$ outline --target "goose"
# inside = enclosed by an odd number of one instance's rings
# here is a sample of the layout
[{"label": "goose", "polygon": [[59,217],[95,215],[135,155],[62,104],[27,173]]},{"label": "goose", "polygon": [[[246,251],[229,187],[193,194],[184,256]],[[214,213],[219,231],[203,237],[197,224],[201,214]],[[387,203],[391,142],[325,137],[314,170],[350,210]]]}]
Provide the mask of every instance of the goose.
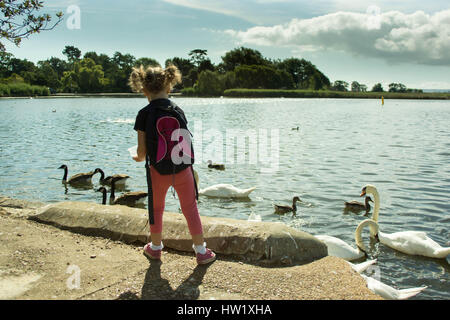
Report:
[{"label": "goose", "polygon": [[299,130],[299,126],[293,128],[290,130],[297,130],[298,131]]},{"label": "goose", "polygon": [[402,231],[389,234],[390,233],[384,233],[379,231],[378,221],[379,213],[379,195],[377,189],[372,185],[367,185],[362,189],[361,196],[372,194],[375,200],[375,207],[372,219],[366,219],[371,220],[367,224],[371,225],[371,235],[376,236],[381,243],[393,249],[409,255],[417,255],[432,258],[445,259],[450,253],[450,247],[443,247],[427,236],[426,232],[418,231]]},{"label": "goose", "polygon": [[98,168],[96,168],[94,172],[94,174],[99,173],[101,174],[100,179],[100,183],[104,185],[111,185],[111,182],[113,178],[116,179],[116,187],[124,187],[126,183],[127,179],[131,178],[127,175],[123,174],[116,174],[105,178],[105,175],[102,169]]},{"label": "goose", "polygon": [[427,288],[428,286],[405,289],[396,289],[377,280],[371,277],[366,276],[361,274],[361,275],[365,280],[367,284],[368,289],[386,299],[391,300],[404,300],[412,297],[418,294]]},{"label": "goose", "polygon": [[293,203],[292,206],[274,205],[275,209],[275,214],[284,214],[292,211],[295,216],[297,210],[296,203],[297,201],[301,201],[299,197],[297,196],[296,195],[293,199]]},{"label": "goose", "polygon": [[105,187],[101,187],[96,190],[98,192],[102,192],[103,197],[102,200],[102,205],[106,205],[107,195],[107,191]]},{"label": "goose", "polygon": [[[333,256],[341,258],[345,260],[350,261],[356,260],[365,257],[367,254],[367,250],[363,242],[362,237],[362,231],[367,224],[371,229],[375,226],[369,224],[370,219],[366,219],[359,224],[356,229],[355,234],[355,240],[357,248],[351,246],[342,240],[338,238],[332,236],[324,235],[316,235],[315,237],[325,243],[327,247],[329,256]],[[375,230],[372,231],[375,233]]]},{"label": "goose", "polygon": [[220,198],[248,198],[250,193],[254,191],[257,187],[253,187],[246,189],[241,189],[234,186],[230,184],[217,184],[203,189],[199,189],[199,179],[197,171],[193,169],[194,173],[194,178],[197,185],[198,194],[204,196]]},{"label": "goose", "polygon": [[67,181],[68,171],[68,167],[64,164],[57,169],[64,169],[64,175],[62,181],[65,184],[69,184],[73,185],[80,184],[91,184],[92,182],[92,177],[95,173],[93,171],[86,173],[80,173],[75,175],[71,177]]},{"label": "goose", "polygon": [[213,164],[211,160],[208,160],[208,168],[213,169],[221,170],[225,170],[225,168],[224,164]]},{"label": "goose", "polygon": [[128,192],[123,194],[119,197],[116,200],[115,195],[115,187],[116,179],[114,178],[111,182],[111,188],[110,203],[115,205],[119,204],[120,205],[135,206],[133,205],[143,204],[149,193],[141,191],[133,192]]},{"label": "goose", "polygon": [[371,206],[370,206],[369,202],[373,202],[371,198],[370,197],[366,197],[365,199],[365,203],[362,203],[355,200],[351,201],[345,202],[345,209],[356,213],[364,210],[367,214],[371,210]]}]

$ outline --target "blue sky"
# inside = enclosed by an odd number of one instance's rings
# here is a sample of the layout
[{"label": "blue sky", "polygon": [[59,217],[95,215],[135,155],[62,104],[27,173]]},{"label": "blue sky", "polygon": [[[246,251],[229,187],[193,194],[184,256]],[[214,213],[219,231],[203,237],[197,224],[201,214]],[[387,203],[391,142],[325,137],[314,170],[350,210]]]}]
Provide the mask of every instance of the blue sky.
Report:
[{"label": "blue sky", "polygon": [[217,64],[226,51],[241,46],[257,49],[266,57],[275,59],[293,57],[309,59],[332,80],[358,81],[371,87],[379,81],[386,85],[392,82],[401,82],[412,88],[439,89],[450,89],[450,1],[430,0],[426,2],[413,0],[370,1],[318,0],[314,1],[294,0],[75,0],[44,0],[45,12],[66,11],[70,5],[75,5],[80,9],[81,17],[80,29],[69,29],[66,22],[72,14],[66,13],[64,22],[51,31],[43,32],[24,40],[19,49],[7,42],[7,50],[16,56],[36,62],[54,56],[63,58],[62,51],[66,45],[74,45],[84,52],[91,51],[111,55],[116,51],[132,54],[137,57],[151,57],[163,64],[166,59],[177,56],[187,58],[190,50],[198,48],[206,49],[211,60]]}]

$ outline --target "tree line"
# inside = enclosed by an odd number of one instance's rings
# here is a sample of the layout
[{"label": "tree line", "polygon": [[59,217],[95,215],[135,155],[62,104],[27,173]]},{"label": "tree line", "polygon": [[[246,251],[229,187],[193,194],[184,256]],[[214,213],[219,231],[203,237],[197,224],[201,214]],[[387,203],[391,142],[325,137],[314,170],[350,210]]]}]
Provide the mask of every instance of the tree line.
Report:
[{"label": "tree line", "polygon": [[[212,63],[204,49],[195,49],[189,52],[186,58],[180,57],[174,57],[166,60],[164,66],[172,64],[178,67],[182,74],[182,82],[173,89],[188,95],[209,95],[214,96],[221,95],[225,90],[236,88],[259,89],[281,89],[288,90],[297,89],[366,92],[368,87],[355,81],[349,85],[346,81],[338,80],[331,83],[328,77],[309,61],[297,58],[289,58],[282,60],[276,60],[265,58],[259,51],[243,47],[239,47],[227,52],[221,58],[221,62],[217,64]],[[149,57],[137,58],[130,54],[117,52],[110,56],[92,51],[82,54],[81,50],[73,46],[66,46],[62,52],[66,59],[62,59],[54,57],[34,63],[25,59],[20,59],[7,52],[0,52],[0,84],[9,85],[21,83],[48,88],[51,93],[124,93],[131,92],[127,81],[133,67],[142,65],[147,66],[160,66],[159,62]],[[389,84],[389,92],[412,92],[402,84]],[[377,84],[372,88],[372,92],[384,92],[382,84]]]}]

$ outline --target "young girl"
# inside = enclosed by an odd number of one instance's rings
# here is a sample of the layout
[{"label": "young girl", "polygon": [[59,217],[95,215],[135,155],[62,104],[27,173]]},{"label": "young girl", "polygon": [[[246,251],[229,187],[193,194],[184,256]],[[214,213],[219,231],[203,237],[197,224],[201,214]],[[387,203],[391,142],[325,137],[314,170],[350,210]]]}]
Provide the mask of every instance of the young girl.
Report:
[{"label": "young girl", "polygon": [[[191,166],[173,175],[162,175],[152,166],[150,169],[153,194],[154,222],[150,227],[151,242],[144,246],[144,254],[151,259],[160,259],[163,247],[162,238],[162,218],[165,205],[165,199],[168,188],[172,185],[177,193],[179,198],[182,211],[187,221],[188,226],[193,242],[193,248],[196,254],[197,264],[206,264],[215,260],[216,254],[206,247],[204,240],[201,221],[198,213],[194,181]],[[160,99],[170,102],[168,96],[173,86],[181,81],[181,75],[178,69],[174,66],[170,66],[165,69],[158,67],[149,67],[145,70],[142,65],[141,67],[133,69],[129,79],[130,86],[134,92],[143,92],[150,104],[140,110],[137,116],[134,128],[137,132],[138,136],[138,141],[137,156],[132,158],[138,162],[145,161],[147,153],[146,136],[145,132],[147,117],[151,108],[155,106],[154,102]],[[159,104],[166,101],[158,101]]]}]

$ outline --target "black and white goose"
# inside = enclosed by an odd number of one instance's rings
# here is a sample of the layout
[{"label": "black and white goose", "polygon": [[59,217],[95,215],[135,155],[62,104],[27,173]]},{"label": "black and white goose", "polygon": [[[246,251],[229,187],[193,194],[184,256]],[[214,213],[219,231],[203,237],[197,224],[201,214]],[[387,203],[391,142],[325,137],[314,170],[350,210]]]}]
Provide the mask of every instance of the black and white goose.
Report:
[{"label": "black and white goose", "polygon": [[80,173],[73,176],[72,176],[67,180],[68,173],[68,169],[67,165],[63,164],[57,169],[64,169],[64,175],[62,181],[65,184],[77,185],[82,184],[92,184],[92,176],[94,175],[94,171],[93,171],[86,173]]},{"label": "black and white goose", "polygon": [[128,192],[123,194],[116,199],[115,196],[116,180],[114,177],[111,182],[111,187],[110,204],[119,205],[133,206],[141,204],[143,204],[149,193],[141,191],[133,192]]},{"label": "black and white goose", "polygon": [[99,182],[101,183],[101,184],[110,186],[111,184],[112,179],[116,179],[116,184],[115,182],[116,187],[124,187],[126,183],[126,182],[128,178],[129,180],[130,176],[123,174],[117,174],[110,176],[105,177],[104,171],[99,168],[94,169],[94,174],[99,173],[101,174]]}]

